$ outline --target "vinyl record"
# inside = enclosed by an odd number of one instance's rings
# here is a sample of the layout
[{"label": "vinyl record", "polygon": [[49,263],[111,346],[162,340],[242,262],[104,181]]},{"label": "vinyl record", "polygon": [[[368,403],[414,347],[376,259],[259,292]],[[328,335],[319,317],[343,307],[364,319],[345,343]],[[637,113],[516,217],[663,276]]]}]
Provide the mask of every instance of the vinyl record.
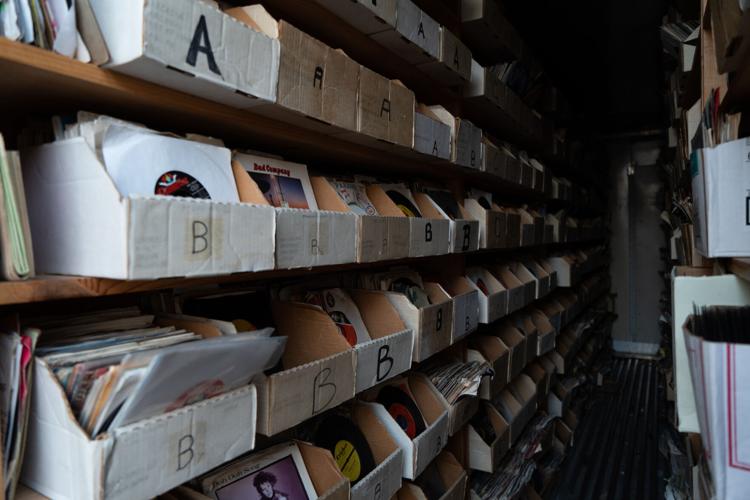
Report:
[{"label": "vinyl record", "polygon": [[238,202],[239,198],[231,167],[231,156],[228,149],[187,140],[166,136],[136,128],[113,125],[108,128],[102,144],[102,155],[107,170],[122,195],[166,195],[209,199],[224,202]]},{"label": "vinyl record", "polygon": [[377,398],[377,402],[383,405],[404,431],[410,439],[414,439],[426,429],[425,421],[418,407],[411,397],[401,388],[393,386],[387,386],[380,390]]},{"label": "vinyl record", "polygon": [[403,194],[395,190],[386,190],[386,193],[391,199],[406,216],[411,217],[421,217],[421,214],[414,204]]},{"label": "vinyl record", "polygon": [[425,190],[426,194],[433,200],[448,217],[454,220],[463,218],[458,204],[450,191],[440,190]]},{"label": "vinyl record", "polygon": [[335,413],[324,418],[316,430],[314,440],[314,445],[330,450],[343,475],[348,478],[353,485],[366,476],[375,468],[375,461],[370,447],[360,429],[347,417]]},{"label": "vinyl record", "polygon": [[482,291],[484,295],[489,296],[490,294],[486,285],[484,281],[480,278],[476,280],[476,286]]}]

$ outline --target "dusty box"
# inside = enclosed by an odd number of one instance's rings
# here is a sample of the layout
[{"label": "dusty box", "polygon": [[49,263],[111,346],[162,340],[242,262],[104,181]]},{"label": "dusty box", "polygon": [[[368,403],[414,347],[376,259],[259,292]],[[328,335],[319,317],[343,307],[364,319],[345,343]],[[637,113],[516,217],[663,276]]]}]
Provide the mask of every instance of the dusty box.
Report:
[{"label": "dusty box", "polygon": [[408,378],[409,387],[422,414],[426,420],[427,428],[412,441],[398,424],[381,404],[374,405],[375,412],[383,423],[391,436],[401,448],[404,454],[404,464],[402,476],[407,479],[413,479],[420,475],[429,464],[442,450],[446,446],[448,438],[448,411],[441,402],[440,394],[423,374],[413,373]]},{"label": "dusty box", "polygon": [[507,217],[505,213],[498,210],[488,210],[481,206],[477,200],[470,198],[464,199],[464,206],[470,217],[479,221],[479,248],[487,249],[504,247],[505,240],[507,229]]},{"label": "dusty box", "polygon": [[526,304],[526,294],[524,285],[519,279],[511,270],[511,264],[495,265],[491,270],[493,274],[500,282],[508,292],[508,312],[509,314],[523,308]]},{"label": "dusty box", "polygon": [[471,359],[475,359],[478,361],[486,361],[491,367],[494,373],[493,377],[489,378],[487,377],[483,378],[480,387],[480,398],[487,400],[491,400],[509,381],[510,349],[504,344],[500,338],[493,335],[477,335],[471,339],[470,345],[473,349],[468,350]]},{"label": "dusty box", "polygon": [[381,495],[385,498],[390,498],[400,489],[402,482],[401,478],[404,465],[404,453],[397,443],[390,435],[385,424],[381,421],[375,403],[357,402],[352,412],[355,423],[364,435],[371,450],[377,466],[366,476],[351,488],[351,499],[364,500],[375,498]]},{"label": "dusty box", "polygon": [[471,70],[472,58],[471,51],[449,30],[444,26],[439,26],[439,33],[440,40],[438,61],[424,64],[418,66],[419,69],[437,80],[448,85],[461,85],[471,79]]},{"label": "dusty box", "polygon": [[397,144],[411,149],[413,147],[414,131],[415,98],[413,92],[397,82],[389,80],[361,65],[357,99],[357,132],[391,143]]},{"label": "dusty box", "polygon": [[402,59],[411,64],[417,64],[433,62],[439,60],[440,42],[440,25],[425,12],[418,7],[410,0],[398,0],[396,6],[397,7],[395,30],[389,30],[371,35],[374,40],[393,51]]},{"label": "dusty box", "polygon": [[469,212],[464,209],[459,203],[458,206],[460,218],[452,219],[428,194],[416,192],[414,197],[419,209],[424,217],[435,220],[443,219],[449,221],[449,251],[452,253],[460,253],[479,250],[479,221],[471,219]]},{"label": "dusty box", "polygon": [[537,355],[540,356],[554,349],[555,345],[556,331],[546,314],[540,310],[534,309],[531,313],[532,320],[537,328],[538,334]]},{"label": "dusty box", "polygon": [[64,391],[54,374],[43,360],[37,359],[35,363],[35,377],[30,410],[29,430],[22,481],[33,489],[50,498],[101,499],[151,498],[165,492],[254,448],[256,390],[252,385],[111,431],[93,439],[86,434],[74,418]]},{"label": "dusty box", "polygon": [[496,335],[510,351],[509,362],[509,379],[512,380],[521,374],[527,362],[527,352],[526,337],[514,326],[510,323],[505,321],[490,333]]},{"label": "dusty box", "polygon": [[494,472],[499,465],[501,460],[510,448],[510,426],[497,409],[487,402],[482,402],[483,410],[487,412],[488,416],[496,437],[492,443],[488,444],[479,434],[471,424],[468,427],[468,465],[470,469],[490,473]]},{"label": "dusty box", "polygon": [[[408,224],[409,230],[409,257],[420,257],[434,255],[443,255],[450,252],[450,227],[451,221],[446,219],[435,210],[431,209],[429,214],[421,214],[429,217],[408,217],[401,211],[380,186],[376,185],[368,185],[366,194],[380,215],[402,219],[402,224]],[[415,201],[421,198],[418,192],[415,196]]]},{"label": "dusty box", "polygon": [[261,5],[229,9],[227,13],[250,25],[256,24],[267,36],[280,41],[280,57],[276,98],[277,105],[259,107],[258,112],[275,117],[281,112],[280,107],[301,114],[298,120],[306,120],[305,126],[311,127],[308,117],[347,130],[356,130],[357,89],[360,66],[341,51],[333,49],[283,20],[277,21],[269,15]]},{"label": "dusty box", "polygon": [[110,54],[108,66],[113,70],[239,108],[253,107],[261,102],[275,102],[279,61],[279,42],[250,28],[217,9],[213,4],[195,0],[152,0],[130,4],[125,8],[121,3],[104,0],[95,0],[90,3]]},{"label": "dusty box", "polygon": [[165,277],[210,275],[273,269],[275,216],[272,208],[238,203],[227,203],[177,197],[125,197],[118,190],[104,165],[83,138],[74,138],[23,151],[24,181],[27,186],[34,186],[26,194],[34,246],[36,270],[40,273],[77,275],[119,279],[153,279]]},{"label": "dusty box", "polygon": [[414,333],[413,361],[419,362],[448,347],[451,343],[453,305],[450,297],[438,283],[424,282],[424,289],[430,300],[431,304],[423,308],[417,308],[404,294],[393,292],[377,292],[385,295],[396,310],[403,321]]},{"label": "dusty box", "polygon": [[[409,253],[410,230],[408,222],[401,213],[398,217],[373,215],[357,215],[356,246],[357,262],[373,262],[383,260],[392,260],[406,258]],[[311,182],[319,210],[346,213],[351,213],[350,208],[334,189],[326,178],[312,176]]]},{"label": "dusty box", "polygon": [[701,149],[694,152],[691,158],[692,190],[694,198],[695,223],[694,230],[697,250],[705,257],[734,257],[750,255],[750,198],[746,195],[750,187],[750,175],[747,168],[750,161],[750,139],[742,139],[718,145],[714,148]]},{"label": "dusty box", "polygon": [[448,160],[451,158],[451,127],[435,117],[428,114],[429,110],[425,110],[416,112],[414,120],[414,150],[421,153]]},{"label": "dusty box", "polygon": [[476,288],[469,279],[463,276],[455,276],[451,278],[440,281],[444,289],[449,295],[453,303],[453,323],[451,344],[455,344],[460,340],[477,329],[479,318],[479,296],[482,292],[476,289]]},{"label": "dusty box", "polygon": [[316,0],[320,3],[353,26],[359,31],[368,35],[395,28],[396,24],[397,8],[397,0]]},{"label": "dusty box", "polygon": [[491,323],[504,316],[508,313],[508,293],[504,286],[486,269],[479,267],[476,267],[467,269],[467,276],[470,285],[478,291],[479,317],[479,322],[485,324]]}]

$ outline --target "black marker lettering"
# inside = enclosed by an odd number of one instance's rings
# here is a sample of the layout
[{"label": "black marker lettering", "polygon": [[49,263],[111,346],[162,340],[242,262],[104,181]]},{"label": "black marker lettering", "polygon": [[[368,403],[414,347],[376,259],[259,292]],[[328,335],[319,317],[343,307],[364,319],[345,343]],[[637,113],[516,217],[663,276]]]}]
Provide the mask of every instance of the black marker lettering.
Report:
[{"label": "black marker lettering", "polygon": [[471,228],[469,224],[465,224],[463,227],[463,237],[462,250],[466,252],[469,248],[470,244]]},{"label": "black marker lettering", "polygon": [[[178,471],[182,470],[188,466],[192,461],[194,457],[194,453],[193,449],[194,439],[192,435],[189,434],[182,437],[178,442]],[[185,458],[186,455],[189,455],[189,458]]]},{"label": "black marker lettering", "polygon": [[[330,376],[332,371],[331,368],[324,368],[314,377],[313,386],[313,415],[314,415],[326,409],[335,398],[337,388],[335,384],[327,381]],[[328,390],[328,397],[326,398],[324,393]],[[322,399],[326,403],[321,404]]]},{"label": "black marker lettering", "polygon": [[209,37],[205,16],[201,15],[195,30],[187,55],[186,62],[192,66],[196,67],[198,53],[200,52],[205,54],[207,58],[209,69],[221,77],[221,73],[214,57]]},{"label": "black marker lettering", "polygon": [[208,225],[201,221],[193,221],[192,226],[193,239],[192,250],[193,255],[206,251],[209,247]]},{"label": "black marker lettering", "polygon": [[431,242],[433,236],[431,223],[428,222],[425,226],[425,241],[427,242]]},{"label": "black marker lettering", "polygon": [[322,89],[324,70],[321,66],[316,66],[314,73],[313,83],[313,87],[315,87],[317,82],[317,86],[321,89]]},{"label": "black marker lettering", "polygon": [[391,119],[391,105],[390,100],[386,99],[383,99],[381,106],[380,115],[380,117],[382,117],[384,112],[387,113],[389,122]]},{"label": "black marker lettering", "polygon": [[418,31],[418,35],[421,35],[423,39],[426,39],[425,33],[422,22],[420,22]]},{"label": "black marker lettering", "polygon": [[437,331],[441,330],[443,321],[443,311],[444,310],[440,309],[437,311],[436,320],[436,331]]},{"label": "black marker lettering", "polygon": [[[393,358],[389,356],[390,347],[387,344],[380,347],[378,353],[378,362],[376,378],[377,382],[384,380],[389,374],[393,366],[394,362]],[[381,369],[387,362],[387,368],[381,375]]]}]

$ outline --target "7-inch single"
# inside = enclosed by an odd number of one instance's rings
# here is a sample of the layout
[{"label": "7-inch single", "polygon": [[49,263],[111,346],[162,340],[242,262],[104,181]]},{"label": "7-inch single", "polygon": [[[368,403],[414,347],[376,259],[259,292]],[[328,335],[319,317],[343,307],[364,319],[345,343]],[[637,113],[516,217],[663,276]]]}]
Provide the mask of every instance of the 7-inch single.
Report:
[{"label": "7-inch single", "polygon": [[353,485],[366,476],[375,468],[375,461],[369,445],[365,437],[353,421],[343,415],[332,414],[323,419],[316,431],[314,441],[316,445],[328,449],[332,454],[343,475],[348,478]]},{"label": "7-inch single", "polygon": [[407,435],[410,439],[414,439],[426,429],[426,425],[421,412],[415,402],[406,391],[399,387],[389,385],[380,390],[376,400],[378,403],[382,404]]}]

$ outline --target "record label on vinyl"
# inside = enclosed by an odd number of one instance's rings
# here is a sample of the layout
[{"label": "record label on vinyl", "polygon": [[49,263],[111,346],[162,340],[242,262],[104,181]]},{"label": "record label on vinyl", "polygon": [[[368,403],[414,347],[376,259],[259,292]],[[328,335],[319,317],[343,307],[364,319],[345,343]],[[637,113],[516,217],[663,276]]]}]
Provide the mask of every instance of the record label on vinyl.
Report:
[{"label": "record label on vinyl", "polygon": [[321,422],[316,431],[314,441],[316,445],[331,451],[342,474],[354,484],[371,472],[375,467],[375,460],[368,443],[359,428],[348,418],[342,415],[333,414],[328,416]]},{"label": "record label on vinyl", "polygon": [[174,170],[165,173],[158,179],[154,189],[154,194],[161,195],[177,196],[206,199],[210,199],[210,195],[203,185],[196,179],[190,175],[180,171]]},{"label": "record label on vinyl", "polygon": [[398,387],[390,386],[386,386],[378,394],[377,401],[382,404],[410,439],[414,439],[426,429],[425,421],[419,409],[416,404],[407,393]]}]

